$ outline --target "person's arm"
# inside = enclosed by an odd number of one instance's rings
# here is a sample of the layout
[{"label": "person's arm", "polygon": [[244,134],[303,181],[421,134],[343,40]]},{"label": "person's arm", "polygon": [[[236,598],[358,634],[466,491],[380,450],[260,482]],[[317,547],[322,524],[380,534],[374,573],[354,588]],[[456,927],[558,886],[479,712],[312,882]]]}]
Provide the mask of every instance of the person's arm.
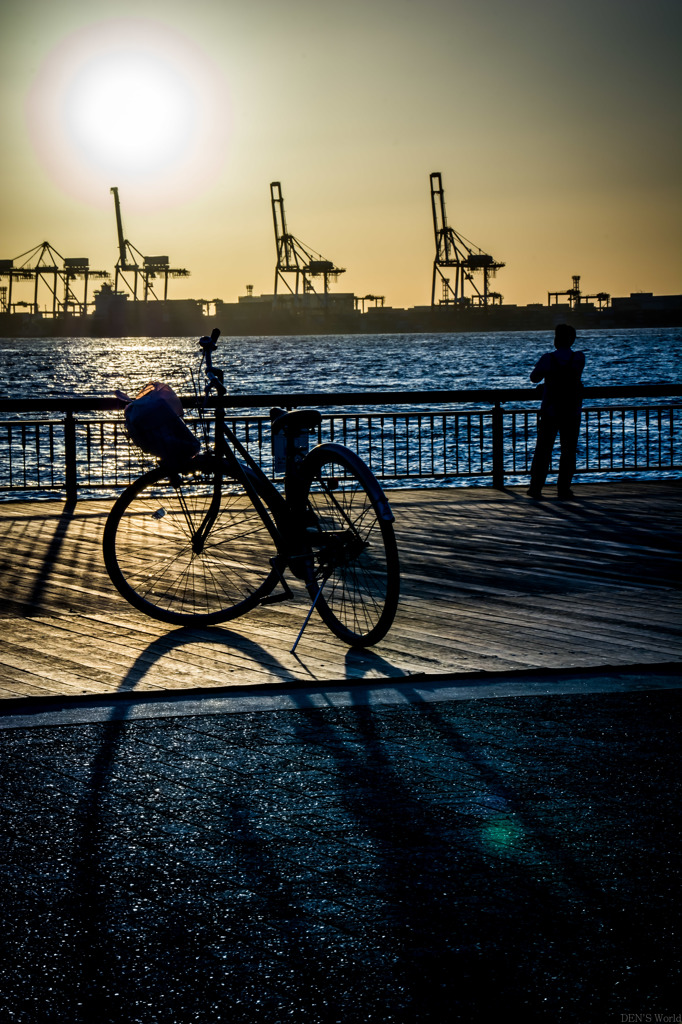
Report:
[{"label": "person's arm", "polygon": [[530,380],[535,383],[538,383],[543,380],[547,372],[550,355],[551,354],[545,353],[538,361],[536,365],[530,374]]}]

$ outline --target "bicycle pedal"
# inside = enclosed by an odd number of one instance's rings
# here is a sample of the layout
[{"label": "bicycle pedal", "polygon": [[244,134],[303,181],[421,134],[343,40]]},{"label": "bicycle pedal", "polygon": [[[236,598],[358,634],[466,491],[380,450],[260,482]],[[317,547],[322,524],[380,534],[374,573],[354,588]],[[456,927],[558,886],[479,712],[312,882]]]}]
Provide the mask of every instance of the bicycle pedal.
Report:
[{"label": "bicycle pedal", "polygon": [[259,603],[263,605],[278,603],[284,601],[293,599],[294,594],[290,591],[267,596],[261,599]]}]

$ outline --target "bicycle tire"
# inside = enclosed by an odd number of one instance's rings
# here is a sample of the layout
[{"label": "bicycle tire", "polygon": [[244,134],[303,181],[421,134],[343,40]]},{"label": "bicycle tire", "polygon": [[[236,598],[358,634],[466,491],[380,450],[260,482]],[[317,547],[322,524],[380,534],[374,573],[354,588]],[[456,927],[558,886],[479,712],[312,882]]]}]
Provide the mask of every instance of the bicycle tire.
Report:
[{"label": "bicycle tire", "polygon": [[306,531],[311,553],[307,589],[321,618],[337,637],[352,646],[363,647],[375,644],[385,636],[392,625],[398,605],[400,585],[399,558],[389,504],[376,478],[357,455],[340,445],[329,443],[315,447],[305,458],[301,472],[308,515],[312,512],[315,522]]},{"label": "bicycle tire", "polygon": [[270,563],[276,552],[274,542],[241,483],[234,479],[223,462],[220,504],[213,524],[199,554],[192,549],[192,533],[201,525],[212,498],[218,464],[217,457],[206,455],[194,459],[189,470],[171,474],[159,466],[132,483],[115,502],[106,522],[103,539],[104,562],[114,586],[129,603],[152,618],[178,625],[211,624],[226,621],[250,610],[274,588],[280,576]]}]

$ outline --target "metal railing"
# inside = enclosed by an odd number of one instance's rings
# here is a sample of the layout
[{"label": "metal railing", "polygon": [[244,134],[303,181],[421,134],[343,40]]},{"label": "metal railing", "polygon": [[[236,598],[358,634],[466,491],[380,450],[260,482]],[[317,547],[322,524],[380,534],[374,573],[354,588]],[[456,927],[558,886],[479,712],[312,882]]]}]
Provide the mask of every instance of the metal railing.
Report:
[{"label": "metal railing", "polygon": [[[529,475],[537,428],[538,396],[536,389],[265,395],[232,395],[225,400],[230,426],[265,471],[274,477],[269,416],[258,411],[276,405],[287,407],[315,406],[322,410],[322,425],[314,442],[336,440],[358,452],[385,486],[451,484],[468,480],[486,482],[498,488],[508,483],[523,483]],[[114,493],[155,463],[131,445],[124,427],[120,405],[113,399],[16,400],[0,400],[0,490],[5,497],[64,493],[68,499],[104,492]],[[577,474],[598,474],[604,476],[679,475],[682,470],[682,388],[653,385],[636,387],[585,388]],[[184,397],[187,424],[198,430],[197,401]]]}]

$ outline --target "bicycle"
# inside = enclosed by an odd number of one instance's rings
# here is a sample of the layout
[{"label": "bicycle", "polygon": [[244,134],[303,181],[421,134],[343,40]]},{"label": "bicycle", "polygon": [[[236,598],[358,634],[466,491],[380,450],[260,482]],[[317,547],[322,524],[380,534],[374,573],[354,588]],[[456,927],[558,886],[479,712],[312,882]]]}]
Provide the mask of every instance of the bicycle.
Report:
[{"label": "bicycle", "polygon": [[[314,609],[337,637],[351,646],[366,647],[381,641],[391,627],[398,605],[400,577],[399,560],[390,505],[376,478],[358,455],[340,444],[326,441],[308,450],[301,437],[320,430],[321,416],[317,409],[271,410],[272,434],[283,440],[283,493],[266,475],[225,421],[223,373],[211,359],[221,332],[216,328],[210,337],[200,339],[206,383],[200,409],[205,449],[177,470],[162,463],[130,484],[114,503],[106,522],[103,540],[104,563],[115,588],[131,605],[153,618],[176,625],[210,625],[230,620],[260,605],[294,598],[284,573],[288,570],[304,582],[312,603],[294,645],[293,652]],[[213,441],[203,413],[213,390],[216,394]]]}]

